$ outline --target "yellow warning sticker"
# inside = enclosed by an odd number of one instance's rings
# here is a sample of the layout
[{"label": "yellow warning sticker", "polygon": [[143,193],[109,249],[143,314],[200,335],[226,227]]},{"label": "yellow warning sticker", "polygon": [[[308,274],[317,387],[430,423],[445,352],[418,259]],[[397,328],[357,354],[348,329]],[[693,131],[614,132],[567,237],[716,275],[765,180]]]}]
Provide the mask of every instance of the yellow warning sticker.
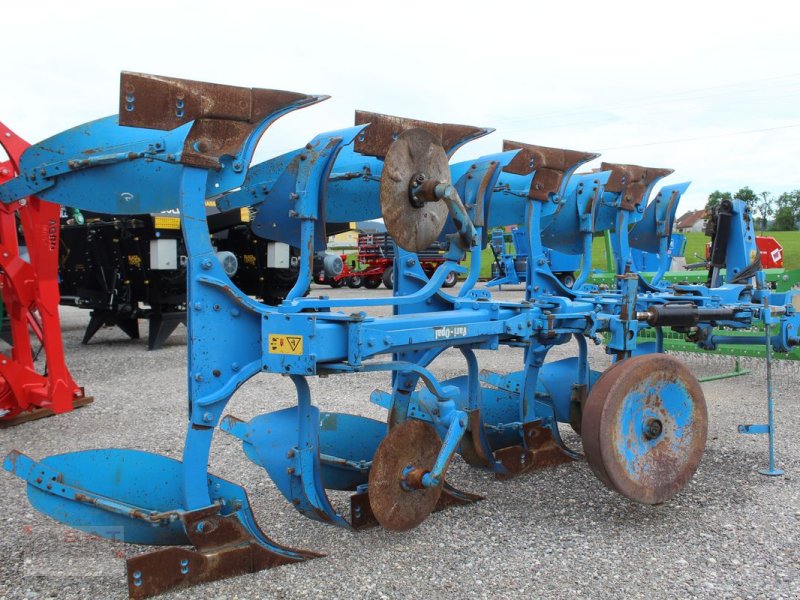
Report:
[{"label": "yellow warning sticker", "polygon": [[176,217],[172,217],[156,216],[154,220],[154,225],[156,229],[172,229],[176,230],[180,229],[180,218]]},{"label": "yellow warning sticker", "polygon": [[303,353],[303,337],[295,335],[273,334],[269,334],[269,353],[277,354],[300,355]]}]

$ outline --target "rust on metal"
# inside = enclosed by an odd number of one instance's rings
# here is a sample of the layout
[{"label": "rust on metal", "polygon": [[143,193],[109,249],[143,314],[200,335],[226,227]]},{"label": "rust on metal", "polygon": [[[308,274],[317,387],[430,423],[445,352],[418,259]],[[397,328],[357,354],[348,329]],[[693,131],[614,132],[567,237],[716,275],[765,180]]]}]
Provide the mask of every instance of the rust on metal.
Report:
[{"label": "rust on metal", "polygon": [[571,462],[575,459],[566,452],[556,440],[549,428],[541,426],[541,421],[531,421],[522,425],[522,429],[525,440],[525,445],[510,446],[506,448],[502,448],[495,453],[496,458],[506,469],[505,473],[495,472],[496,479],[510,479],[527,472]]},{"label": "rust on metal", "polygon": [[409,252],[418,252],[427,248],[437,239],[445,224],[449,213],[447,206],[444,202],[424,202],[419,205],[412,204],[411,183],[420,175],[427,181],[450,183],[450,171],[447,157],[437,138],[427,130],[418,128],[405,130],[392,145],[385,158],[380,185],[381,210],[387,230],[398,245]]},{"label": "rust on metal", "polygon": [[[499,163],[493,160],[490,164],[490,168],[486,169],[477,190],[476,201],[473,210],[473,225],[476,227],[481,227],[485,225],[485,219],[486,211],[484,202],[487,190],[494,176],[496,171],[499,167]],[[469,174],[466,176],[470,177],[473,175]]]},{"label": "rust on metal", "polygon": [[574,432],[581,436],[581,424],[583,409],[585,405],[588,394],[588,384],[572,384],[569,408],[569,422]]},{"label": "rust on metal", "polygon": [[122,72],[120,86],[119,125],[161,130],[172,130],[191,121],[195,121],[185,141],[181,158],[183,164],[206,168],[218,168],[220,156],[236,155],[245,141],[266,117],[294,105],[302,106],[315,103],[325,98],[287,91],[240,87],[139,73]]},{"label": "rust on metal", "polygon": [[634,210],[645,200],[644,196],[649,187],[656,181],[672,173],[673,169],[643,167],[635,165],[608,163],[603,162],[600,167],[601,171],[611,171],[611,175],[605,186],[605,191],[621,194],[621,208],[628,211]]},{"label": "rust on metal", "polygon": [[[685,365],[674,357],[661,354],[647,354],[619,361],[606,370],[590,391],[583,411],[582,434],[585,454],[592,471],[608,487],[632,500],[647,504],[660,504],[671,498],[687,484],[700,464],[705,447],[708,423],[705,400],[700,384]],[[681,417],[681,425],[663,403],[660,391],[664,386],[674,386],[685,391],[689,411]],[[641,418],[626,429],[622,426],[624,409],[630,416],[632,408],[625,410],[627,398],[634,394],[639,401]],[[626,449],[636,453],[636,464],[631,468],[625,453]],[[656,433],[649,423],[654,417],[659,423]]]},{"label": "rust on metal", "polygon": [[581,164],[597,158],[600,154],[559,148],[554,148],[504,140],[503,145],[503,151],[520,150],[511,162],[505,167],[504,171],[519,175],[527,175],[535,171],[528,196],[531,198],[543,202],[550,200],[550,195],[558,192],[566,173]]},{"label": "rust on metal", "polygon": [[493,461],[487,454],[481,439],[481,430],[483,423],[478,408],[468,412],[468,429],[461,442],[460,453],[462,457],[469,464],[489,468],[492,466]]},{"label": "rust on metal", "polygon": [[181,517],[187,536],[196,549],[172,547],[130,558],[127,562],[127,575],[130,598],[145,598],[165,592],[247,573],[251,573],[282,565],[322,556],[321,554],[278,547],[296,555],[290,556],[274,552],[256,541],[235,515],[223,516],[219,514],[219,507],[210,507],[199,510],[183,513]]},{"label": "rust on metal", "polygon": [[427,131],[435,137],[448,155],[456,148],[467,142],[481,137],[490,133],[492,129],[456,124],[443,124],[364,111],[355,111],[355,125],[370,124],[356,140],[354,148],[358,153],[379,158],[384,158],[393,142],[405,131],[409,129],[422,129]]},{"label": "rust on metal", "polygon": [[496,451],[495,455],[498,460],[506,469],[505,473],[495,472],[496,479],[508,479],[533,470],[554,466],[575,460],[572,456],[564,450],[554,437],[550,429],[541,425],[541,421],[534,421],[523,424],[523,433],[526,444],[507,447]]},{"label": "rust on metal", "polygon": [[[350,498],[351,502],[351,524],[354,529],[360,530],[379,525],[379,524],[372,511],[369,502],[368,492],[361,492],[352,495]],[[459,490],[445,481],[442,487],[442,492],[436,505],[433,512],[437,512],[453,506],[461,506],[475,503],[484,499],[484,497],[479,495]]]},{"label": "rust on metal", "polygon": [[426,474],[431,472],[427,469],[419,467],[415,467],[408,472],[405,477],[407,485],[413,489],[418,490],[425,489],[423,479]]},{"label": "rust on metal", "polygon": [[403,473],[409,467],[431,470],[443,445],[434,427],[428,423],[414,419],[409,419],[392,428],[379,446],[374,456],[368,484],[370,506],[377,521],[385,528],[392,531],[405,531],[417,526],[434,510],[442,492],[443,485],[421,489],[407,489],[403,485]]},{"label": "rust on metal", "polygon": [[463,491],[454,487],[445,481],[443,485],[442,493],[433,512],[440,511],[452,506],[459,506],[468,505],[483,500],[483,496]]},{"label": "rust on metal", "polygon": [[[0,420],[0,429],[9,428],[27,422],[52,416],[56,413],[50,408],[34,408],[22,413],[15,417],[5,420]],[[87,405],[93,402],[93,397],[87,396],[72,399],[72,408],[79,408]]]},{"label": "rust on metal", "polygon": [[350,496],[351,510],[351,525],[354,529],[359,530],[379,525],[375,517],[370,506],[368,491],[363,491]]}]

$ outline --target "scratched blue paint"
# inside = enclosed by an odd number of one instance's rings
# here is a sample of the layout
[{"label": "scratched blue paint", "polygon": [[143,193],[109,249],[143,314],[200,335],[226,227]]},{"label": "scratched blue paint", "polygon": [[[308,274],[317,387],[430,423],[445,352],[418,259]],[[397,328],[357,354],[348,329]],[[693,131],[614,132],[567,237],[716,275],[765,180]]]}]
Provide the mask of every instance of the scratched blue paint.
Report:
[{"label": "scratched blue paint", "polygon": [[[228,401],[243,382],[262,372],[289,374],[297,388],[297,405],[253,418],[248,424],[228,419],[221,426],[243,440],[246,455],[268,471],[282,493],[310,518],[346,525],[325,496],[325,486],[351,489],[364,481],[364,473],[338,473],[320,454],[352,461],[369,461],[386,425],[359,417],[322,415],[312,404],[306,376],[324,372],[352,373],[378,365],[365,361],[378,355],[396,354],[391,409],[423,410],[423,405],[466,409],[475,398],[470,386],[478,380],[477,359],[469,375],[440,384],[425,367],[446,348],[496,349],[502,344],[525,348],[525,370],[506,376],[484,377],[477,406],[494,445],[517,443],[522,419],[566,420],[579,361],[571,358],[541,366],[549,349],[576,336],[613,332],[609,349],[633,351],[636,327],[618,315],[676,299],[707,306],[738,302],[747,292],[742,284],[720,287],[684,286],[679,298],[666,292],[644,298],[635,284],[605,293],[570,292],[548,282],[546,271],[529,269],[525,302],[498,302],[482,289],[456,299],[439,289],[446,274],[442,269],[429,280],[420,276],[412,253],[399,253],[397,285],[393,298],[292,298],[278,307],[263,306],[235,289],[214,257],[205,219],[204,199],[244,187],[219,200],[223,208],[261,204],[256,223],[273,224],[304,250],[299,292],[307,288],[309,248],[327,219],[338,222],[380,217],[379,183],[382,161],[356,154],[345,136],[317,161],[300,168],[298,150],[251,170],[230,168],[234,157],[248,164],[255,143],[267,124],[296,105],[268,116],[235,157],[224,156],[222,169],[197,169],[177,164],[164,155],[180,152],[189,124],[170,132],[119,127],[114,116],[96,121],[34,146],[23,158],[23,170],[55,173],[51,182],[31,183],[34,178],[17,178],[0,189],[0,201],[40,185],[44,197],[73,206],[104,212],[153,212],[179,204],[188,253],[189,419],[182,461],[129,450],[90,451],[46,459],[41,463],[94,500],[112,499],[145,510],[195,510],[224,499],[223,511],[233,510],[256,539],[269,546],[258,530],[242,488],[206,473],[212,437]],[[618,219],[619,198],[607,193],[593,207],[589,224],[578,200],[569,196],[582,179],[565,176],[561,189],[544,204],[528,199],[531,177],[501,173],[485,198],[488,213],[485,226],[524,224],[532,257],[544,257],[543,228],[554,244],[576,255],[591,234],[629,222]],[[683,384],[647,380],[623,400],[617,450],[632,476],[645,470],[659,440],[644,440],[643,428],[649,418],[661,418],[676,454],[688,440],[694,408]],[[184,530],[170,524],[160,530],[84,501],[48,492],[31,475],[32,463],[7,461],[5,466],[27,481],[33,505],[68,525],[100,525],[119,517],[139,543],[187,543]],[[738,265],[746,264],[752,244],[740,238],[752,234],[752,218],[745,223],[744,205],[734,203],[737,218],[728,257]],[[269,334],[294,335],[305,339],[302,355],[271,353]],[[393,316],[375,317],[330,310],[379,305],[395,307]],[[88,167],[79,171],[59,171],[68,158],[88,159]],[[431,385],[411,402],[407,399],[422,373]],[[459,339],[440,339],[435,332],[442,325],[460,329]],[[476,206],[478,190],[463,182],[462,190]],[[147,154],[114,162],[124,150]],[[450,249],[448,269],[465,257]],[[798,324],[796,314],[782,320],[782,328]],[[457,181],[466,174],[463,164],[452,171]],[[402,287],[416,276],[417,287],[407,293]],[[445,436],[445,419],[430,417]],[[277,227],[299,217],[301,227]],[[280,201],[270,202],[265,192],[281,193]],[[289,215],[290,200],[298,202],[297,215]],[[608,173],[590,176],[604,182]],[[280,222],[270,211],[282,211]],[[647,221],[663,227],[655,216]],[[627,238],[619,245],[627,253]],[[586,373],[589,385],[597,377]],[[654,242],[642,235],[641,244]]]},{"label": "scratched blue paint", "polygon": [[[685,385],[681,381],[676,382],[660,381],[653,376],[646,379],[623,399],[618,422],[619,431],[616,437],[615,450],[632,479],[636,480],[643,474],[649,472],[651,466],[648,460],[652,451],[660,444],[670,443],[670,455],[679,456],[682,448],[691,443],[690,439],[684,439],[692,426],[694,414],[694,403]],[[647,439],[644,434],[647,421],[652,418],[661,421],[663,426],[661,435],[653,439]]]}]

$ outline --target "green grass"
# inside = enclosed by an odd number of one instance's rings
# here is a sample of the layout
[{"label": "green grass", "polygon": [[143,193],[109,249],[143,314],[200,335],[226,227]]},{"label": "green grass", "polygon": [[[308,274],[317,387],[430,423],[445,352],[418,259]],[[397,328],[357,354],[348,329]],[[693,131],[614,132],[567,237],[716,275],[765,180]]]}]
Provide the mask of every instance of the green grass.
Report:
[{"label": "green grass", "polygon": [[[800,231],[787,231],[785,232],[767,232],[766,235],[774,237],[783,246],[784,254],[784,266],[787,270],[794,269],[800,269]],[[705,245],[710,239],[702,233],[686,233],[687,245],[685,255],[687,262],[695,262],[694,252],[705,257]],[[593,240],[592,259],[592,269],[606,270],[605,246],[603,236],[598,236]],[[483,252],[482,257],[481,278],[487,278],[491,277],[491,265],[493,258],[491,250],[487,247]]]},{"label": "green grass", "polygon": [[[800,269],[800,231],[786,231],[784,232],[766,232],[765,235],[773,237],[783,246],[784,258],[784,268],[788,270],[795,269]],[[705,245],[710,239],[701,233],[687,233],[687,246],[685,255],[688,263],[694,261],[694,253],[696,252],[701,256],[705,256]],[[758,235],[762,234],[759,230]]]}]

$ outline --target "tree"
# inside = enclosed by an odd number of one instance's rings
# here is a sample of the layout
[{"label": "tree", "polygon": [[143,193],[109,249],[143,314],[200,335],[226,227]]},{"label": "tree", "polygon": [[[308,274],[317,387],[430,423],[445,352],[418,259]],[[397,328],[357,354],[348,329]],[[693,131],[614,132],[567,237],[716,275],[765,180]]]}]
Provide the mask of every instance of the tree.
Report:
[{"label": "tree", "polygon": [[705,211],[709,213],[716,206],[723,200],[731,200],[732,196],[730,192],[723,192],[716,190],[709,195],[705,208]]},{"label": "tree", "polygon": [[738,191],[733,195],[733,198],[739,200],[744,201],[751,209],[754,209],[759,197],[749,186],[745,186]]},{"label": "tree", "polygon": [[785,192],[780,195],[777,200],[778,207],[788,207],[796,213],[800,213],[800,190],[795,190],[791,192]]},{"label": "tree", "polygon": [[796,221],[795,214],[789,206],[780,206],[775,213],[775,219],[773,223],[773,229],[776,231],[792,231],[796,229]]},{"label": "tree", "polygon": [[800,190],[794,190],[794,191],[782,193],[776,200],[777,209],[775,215],[774,230],[793,230],[797,229],[797,224],[800,219]]},{"label": "tree", "polygon": [[760,215],[762,226],[762,232],[767,230],[768,218],[774,214],[774,200],[772,196],[769,192],[763,192],[757,196],[753,205],[751,205],[752,209]]}]

